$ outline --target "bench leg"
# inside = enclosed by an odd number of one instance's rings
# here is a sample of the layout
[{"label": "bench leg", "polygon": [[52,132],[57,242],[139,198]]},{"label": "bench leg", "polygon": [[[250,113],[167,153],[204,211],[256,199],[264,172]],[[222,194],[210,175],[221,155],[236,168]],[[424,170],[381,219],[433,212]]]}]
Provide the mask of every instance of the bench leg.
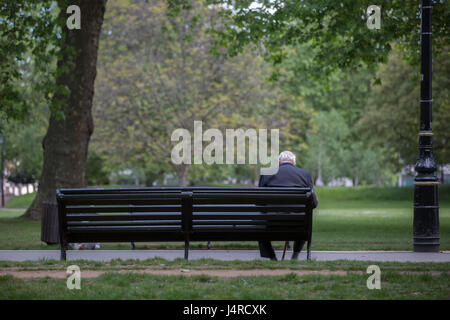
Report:
[{"label": "bench leg", "polygon": [[66,261],[66,254],[67,248],[67,244],[63,243],[61,246],[61,251],[60,260]]},{"label": "bench leg", "polygon": [[133,242],[131,242],[131,246],[130,244],[132,250],[136,249],[135,248],[135,243]]},{"label": "bench leg", "polygon": [[189,246],[189,240],[185,240],[185,248],[184,257],[187,261],[188,260]]},{"label": "bench leg", "polygon": [[211,247],[211,243],[209,240],[207,244],[207,249],[210,249]]},{"label": "bench leg", "polygon": [[311,240],[309,240],[307,244],[307,260],[310,260],[311,256]]}]

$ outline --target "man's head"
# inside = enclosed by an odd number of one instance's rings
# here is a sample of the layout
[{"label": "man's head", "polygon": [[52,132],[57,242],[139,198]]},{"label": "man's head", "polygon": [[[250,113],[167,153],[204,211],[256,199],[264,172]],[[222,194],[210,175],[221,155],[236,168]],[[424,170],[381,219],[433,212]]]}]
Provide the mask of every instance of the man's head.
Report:
[{"label": "man's head", "polygon": [[295,165],[296,165],[296,158],[295,154],[294,154],[290,151],[284,151],[280,153],[279,158],[279,164],[287,162],[292,164]]}]

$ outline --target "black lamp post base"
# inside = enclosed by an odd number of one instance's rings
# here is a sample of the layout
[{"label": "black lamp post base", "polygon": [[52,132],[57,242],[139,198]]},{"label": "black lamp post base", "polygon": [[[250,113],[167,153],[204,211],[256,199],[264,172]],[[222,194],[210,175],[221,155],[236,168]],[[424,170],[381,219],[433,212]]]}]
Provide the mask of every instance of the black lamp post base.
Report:
[{"label": "black lamp post base", "polygon": [[[438,188],[437,181],[431,181],[425,182],[416,177],[415,183],[420,183],[414,187],[414,209],[413,232],[413,242],[414,252],[440,252],[439,212],[438,197]],[[419,185],[421,184],[430,184],[428,185]]]},{"label": "black lamp post base", "polygon": [[413,247],[414,247],[414,252],[434,252],[439,253],[440,251],[440,245],[438,244],[417,244],[415,243]]}]

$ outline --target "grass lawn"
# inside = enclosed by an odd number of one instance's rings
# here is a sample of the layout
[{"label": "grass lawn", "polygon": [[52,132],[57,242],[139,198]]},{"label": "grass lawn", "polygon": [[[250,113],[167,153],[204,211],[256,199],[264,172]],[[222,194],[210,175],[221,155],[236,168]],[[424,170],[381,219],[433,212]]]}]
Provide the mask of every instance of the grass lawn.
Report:
[{"label": "grass lawn", "polygon": [[28,208],[31,204],[35,197],[36,193],[29,193],[29,194],[18,196],[16,196],[10,199],[4,206],[8,209],[24,209]]},{"label": "grass lawn", "polygon": [[[146,261],[125,261],[117,260],[106,263],[79,261],[63,262],[55,261],[18,263],[4,262],[0,263],[0,272],[13,269],[17,272],[30,272],[41,270],[64,273],[69,264],[79,265],[81,270],[81,290],[67,290],[66,279],[52,276],[37,278],[27,278],[9,275],[0,275],[0,299],[190,299],[448,299],[450,295],[448,263],[376,263],[381,269],[381,290],[369,290],[366,285],[368,276],[367,267],[374,263],[366,262],[336,261],[330,262],[302,261],[272,261],[228,262],[205,259],[192,261],[151,259]],[[272,271],[287,270],[285,275],[277,275],[224,277],[211,276],[206,273],[210,270],[223,270],[227,273],[237,269],[244,270],[256,270],[260,269]],[[176,275],[163,275],[139,273],[146,270],[184,270]],[[100,276],[83,278],[83,273],[100,269],[104,271]],[[194,271],[200,271],[206,274],[188,275]]]},{"label": "grass lawn", "polygon": [[386,273],[382,279],[383,286],[381,290],[368,290],[366,286],[367,275],[351,274],[344,276],[307,275],[303,276],[296,275],[243,277],[231,279],[226,279],[201,275],[188,277],[182,276],[166,276],[135,274],[115,274],[107,273],[96,278],[87,280],[82,285],[82,290],[67,290],[65,279],[53,279],[49,278],[33,279],[20,279],[10,276],[0,277],[0,285],[3,289],[0,293],[0,299],[84,299],[88,300],[111,299],[171,299],[175,300],[196,299],[306,299],[448,299],[450,291],[443,283],[448,283],[449,279],[447,275],[432,276],[427,274],[419,275],[404,275],[396,273]]},{"label": "grass lawn", "polygon": [[[413,219],[412,198],[413,188],[374,187],[340,188],[323,187],[315,189],[319,200],[319,206],[314,212],[312,250],[412,250],[412,227]],[[7,203],[7,208],[0,211],[0,249],[58,249],[59,245],[48,246],[40,241],[40,222],[27,221],[19,216],[24,212],[17,208],[26,208],[33,199],[33,194],[14,198]],[[441,250],[450,250],[450,188],[446,186],[441,186],[439,195],[440,203],[440,216]],[[213,242],[213,248],[257,248],[257,242]],[[184,243],[142,243],[137,245],[137,249],[154,248],[182,248]],[[129,243],[115,244],[108,244],[104,243],[102,249],[129,249]],[[191,248],[206,248],[206,242],[193,242]],[[283,243],[276,242],[275,246],[282,250]]]}]

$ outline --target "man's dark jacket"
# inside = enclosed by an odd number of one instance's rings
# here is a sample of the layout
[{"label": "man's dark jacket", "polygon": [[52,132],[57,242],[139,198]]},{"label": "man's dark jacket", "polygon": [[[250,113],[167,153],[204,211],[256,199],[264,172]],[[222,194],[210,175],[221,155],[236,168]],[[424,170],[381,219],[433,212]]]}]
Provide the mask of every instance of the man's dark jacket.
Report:
[{"label": "man's dark jacket", "polygon": [[[297,167],[288,162],[280,163],[278,172],[274,175],[261,175],[259,182],[259,187],[309,187],[313,190],[313,182],[311,176],[308,171]],[[314,208],[316,208],[318,203],[316,196],[313,191]]]}]

